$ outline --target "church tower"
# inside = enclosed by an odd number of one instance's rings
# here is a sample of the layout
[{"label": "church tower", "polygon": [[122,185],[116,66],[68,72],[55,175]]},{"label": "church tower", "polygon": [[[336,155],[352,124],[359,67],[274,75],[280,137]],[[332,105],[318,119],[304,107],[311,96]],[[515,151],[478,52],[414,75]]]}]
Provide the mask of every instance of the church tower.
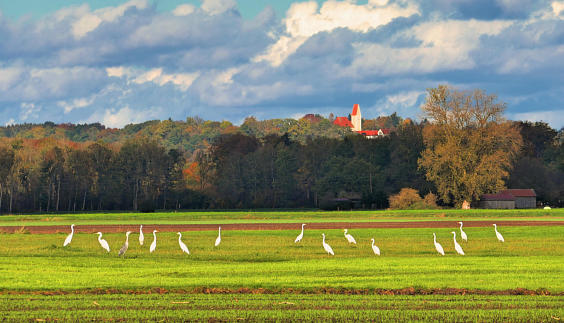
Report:
[{"label": "church tower", "polygon": [[353,107],[351,115],[351,122],[353,126],[351,131],[361,131],[362,129],[362,122],[360,109],[359,104],[354,104]]}]

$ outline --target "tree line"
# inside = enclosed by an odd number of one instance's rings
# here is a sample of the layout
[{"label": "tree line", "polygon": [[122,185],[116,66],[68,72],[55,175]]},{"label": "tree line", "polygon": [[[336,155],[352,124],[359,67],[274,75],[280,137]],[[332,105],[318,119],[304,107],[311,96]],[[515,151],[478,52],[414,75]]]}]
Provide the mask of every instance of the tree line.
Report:
[{"label": "tree line", "polygon": [[[170,138],[183,137],[174,126],[150,136],[135,135],[126,139],[113,141],[73,141],[64,136],[25,137],[16,135],[0,138],[0,213],[117,210],[151,211],[157,209],[264,208],[322,207],[326,201],[355,197],[364,208],[388,208],[390,196],[405,188],[415,189],[423,196],[437,196],[439,205],[458,206],[464,200],[476,200],[482,193],[492,193],[502,188],[534,188],[540,201],[553,206],[564,206],[564,129],[558,131],[541,122],[516,122],[503,119],[504,104],[481,90],[463,92],[441,86],[430,90],[423,109],[428,119],[418,123],[393,116],[365,122],[380,122],[379,126],[388,122],[393,131],[388,137],[367,139],[344,128],[332,129],[327,118],[303,119],[288,123],[282,119],[259,121],[250,117],[239,127],[225,124],[227,131],[203,138],[196,148],[188,151],[170,144]],[[212,123],[188,118],[186,123],[197,127]],[[329,135],[325,136],[311,129],[326,129]]]}]

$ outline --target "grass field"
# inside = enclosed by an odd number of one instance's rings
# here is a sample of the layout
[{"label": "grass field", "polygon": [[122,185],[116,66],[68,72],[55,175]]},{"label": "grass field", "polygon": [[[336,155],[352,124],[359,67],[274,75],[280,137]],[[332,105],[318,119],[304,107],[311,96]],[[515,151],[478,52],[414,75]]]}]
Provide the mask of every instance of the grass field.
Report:
[{"label": "grass field", "polygon": [[459,220],[501,219],[522,220],[564,220],[564,209],[545,210],[541,209],[511,210],[465,210],[442,209],[438,210],[418,210],[344,211],[297,210],[279,211],[201,211],[141,213],[89,213],[55,214],[7,215],[0,216],[0,226],[61,225],[69,225],[73,223],[78,225],[95,224],[185,224],[208,223],[212,224],[223,223],[267,223],[337,222],[400,221]]},{"label": "grass field", "polygon": [[[497,242],[492,227],[465,227],[470,242],[462,244],[467,256],[457,256],[454,251],[451,231],[458,232],[457,228],[357,229],[349,231],[359,241],[357,246],[348,245],[341,230],[306,230],[304,240],[298,246],[292,242],[300,230],[244,231],[223,231],[221,246],[213,247],[217,232],[197,231],[183,233],[183,240],[189,247],[191,255],[182,254],[178,246],[178,234],[171,232],[159,232],[157,250],[151,255],[148,250],[153,236],[146,234],[144,247],[139,245],[136,232],[130,236],[130,248],[125,258],[117,258],[117,252],[125,238],[125,234],[104,234],[112,249],[109,255],[100,247],[95,234],[77,233],[69,247],[61,247],[66,234],[0,234],[0,316],[9,320],[56,319],[77,320],[92,319],[173,320],[287,320],[354,320],[523,321],[556,321],[564,319],[564,226],[500,227],[506,243]],[[336,255],[328,257],[321,245],[321,233],[325,233]],[[433,231],[447,253],[445,257],[437,255],[433,245]],[[488,217],[490,213],[467,215],[455,212],[444,216],[452,218]],[[372,236],[383,253],[380,257],[374,255],[370,247]],[[89,221],[89,215],[69,215],[74,220]],[[133,215],[107,215],[124,217],[124,221],[134,221]],[[414,295],[384,295],[406,291]],[[297,216],[288,213],[287,218],[301,222]],[[350,222],[369,216],[361,213]],[[229,216],[214,214],[218,221]],[[420,219],[430,220],[431,215],[424,214]],[[532,217],[530,212],[515,217]],[[516,293],[529,293],[537,295],[509,295]],[[277,215],[263,216],[273,221]],[[507,213],[490,216],[510,217]],[[415,217],[416,213],[408,212],[407,217]]]}]

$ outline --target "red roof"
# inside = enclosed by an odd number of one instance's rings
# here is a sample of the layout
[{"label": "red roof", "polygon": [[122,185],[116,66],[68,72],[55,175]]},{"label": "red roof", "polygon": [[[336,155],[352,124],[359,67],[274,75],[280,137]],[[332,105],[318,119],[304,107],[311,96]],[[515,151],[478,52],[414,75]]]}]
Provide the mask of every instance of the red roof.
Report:
[{"label": "red roof", "polygon": [[304,119],[310,122],[311,123],[317,123],[321,121],[321,117],[317,116],[313,114],[307,114],[301,119]]},{"label": "red roof", "polygon": [[363,131],[358,131],[356,132],[366,136],[378,136],[378,130],[365,130]]},{"label": "red roof", "polygon": [[343,127],[348,127],[352,128],[353,126],[349,119],[346,117],[338,117],[334,120],[333,124]]},{"label": "red roof", "polygon": [[351,115],[353,116],[358,114],[359,108],[359,104],[354,104],[353,107],[352,113]]},{"label": "red roof", "polygon": [[534,190],[532,189],[508,189],[501,192],[503,193],[507,193],[512,195],[515,197],[536,197],[536,194]]},{"label": "red roof", "polygon": [[381,129],[384,135],[389,135],[391,132],[392,131],[388,128],[383,128]]}]

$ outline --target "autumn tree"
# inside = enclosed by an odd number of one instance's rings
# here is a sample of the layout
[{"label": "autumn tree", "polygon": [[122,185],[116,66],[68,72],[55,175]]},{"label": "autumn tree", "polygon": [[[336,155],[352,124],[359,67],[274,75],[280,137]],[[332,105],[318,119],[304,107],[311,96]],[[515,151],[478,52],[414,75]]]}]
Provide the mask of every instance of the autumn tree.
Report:
[{"label": "autumn tree", "polygon": [[426,178],[435,184],[440,198],[444,202],[459,205],[465,200],[477,200],[481,194],[495,192],[505,186],[504,179],[509,176],[513,160],[519,151],[522,142],[519,130],[502,116],[507,104],[498,101],[497,96],[488,94],[478,89],[471,91],[461,91],[442,85],[437,88],[428,89],[427,101],[421,106],[425,116],[430,122],[424,129],[423,135],[425,148],[418,162],[420,167],[426,171]]}]

